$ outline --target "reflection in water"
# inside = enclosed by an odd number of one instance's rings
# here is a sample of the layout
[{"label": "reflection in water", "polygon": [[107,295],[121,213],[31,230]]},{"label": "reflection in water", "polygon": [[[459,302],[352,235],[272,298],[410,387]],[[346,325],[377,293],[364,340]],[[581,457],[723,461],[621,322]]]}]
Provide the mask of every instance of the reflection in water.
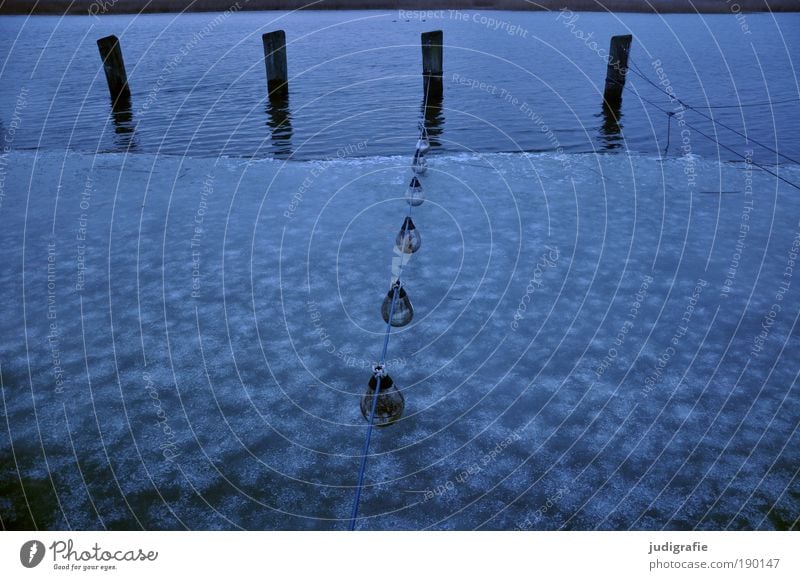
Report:
[{"label": "reflection in water", "polygon": [[440,147],[441,143],[438,137],[442,134],[444,126],[444,118],[442,106],[443,96],[442,78],[434,76],[424,76],[423,97],[421,107],[429,140],[432,147]]},{"label": "reflection in water", "polygon": [[602,116],[603,121],[600,127],[600,139],[604,150],[611,150],[619,148],[624,145],[624,137],[622,133],[623,126],[621,122],[623,116],[620,105],[614,106],[604,102],[602,112],[596,116]]},{"label": "reflection in water", "polygon": [[111,115],[115,130],[115,151],[124,151],[135,150],[137,147],[135,139],[135,125],[133,116],[132,105],[130,97],[120,97],[113,101]]},{"label": "reflection in water", "polygon": [[274,96],[268,100],[266,111],[268,118],[266,125],[271,129],[272,150],[274,157],[284,159],[290,157],[293,153],[291,140],[292,134],[291,115],[289,105],[289,100],[288,95],[283,98],[278,96]]}]

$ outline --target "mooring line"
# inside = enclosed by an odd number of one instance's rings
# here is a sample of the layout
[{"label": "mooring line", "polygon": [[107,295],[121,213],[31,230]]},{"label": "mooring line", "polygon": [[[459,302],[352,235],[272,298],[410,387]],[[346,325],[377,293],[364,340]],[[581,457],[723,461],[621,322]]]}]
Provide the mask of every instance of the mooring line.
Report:
[{"label": "mooring line", "polygon": [[[378,378],[372,403],[364,444],[351,515],[348,530],[352,532],[355,528],[360,500],[365,475],[366,465],[374,422],[374,418],[376,411],[380,390],[380,378]],[[385,332],[384,341],[380,362],[381,367],[383,366],[388,349],[389,338],[391,331],[391,322],[399,292],[399,287],[395,286],[389,314],[389,321]]]},{"label": "mooring line", "polygon": [[[800,185],[797,184],[783,177],[777,173],[743,155],[731,147],[721,142],[716,138],[707,134],[684,120],[683,124],[690,129],[740,158],[751,165],[765,172],[770,174],[794,188],[800,190]],[[635,68],[631,70],[671,99],[679,103],[686,108],[694,110],[691,106],[684,102],[676,96],[670,94],[659,87],[655,83],[640,72],[637,72],[638,66],[631,61]],[[653,107],[671,117],[675,112],[663,108],[658,104],[642,96],[637,89],[632,89],[637,98]],[[796,163],[792,158],[776,151],[740,133],[746,139],[771,151],[787,159]],[[700,114],[716,124],[722,124],[712,118],[696,111]]]},{"label": "mooring line", "polygon": [[[348,528],[349,532],[355,529],[366,470],[366,466],[374,423],[381,383],[381,377],[378,377],[374,394],[364,442],[354,498]],[[406,252],[401,248],[402,256],[394,284],[392,297],[382,350],[378,365],[382,369],[385,365],[392,325],[392,321],[396,304],[399,296],[402,272],[410,257],[406,258]],[[427,84],[423,104],[423,118],[419,124],[420,134],[417,140],[428,139],[427,130],[424,123],[424,117],[428,102],[429,87]],[[409,230],[408,226],[409,220],[406,219],[403,224],[400,234],[402,243],[405,243],[406,234]],[[410,202],[405,218],[410,219],[413,207]]]},{"label": "mooring line", "polygon": [[[797,184],[783,177],[764,166],[743,155],[734,149],[722,143],[715,138],[698,129],[689,123],[684,121],[685,126],[691,129],[712,142],[732,153],[751,165],[765,172],[770,174],[794,188],[800,190],[800,185]],[[638,98],[669,116],[670,112],[657,104],[642,96],[635,89],[634,92]]]},{"label": "mooring line", "polygon": [[[671,94],[656,83],[641,71],[637,64],[631,58],[631,63],[633,66],[632,71],[659,91],[671,99],[679,103],[685,108],[693,111],[708,120],[746,139],[746,141],[751,142],[793,163],[800,165],[799,161],[750,137],[734,128],[698,110],[698,108],[685,102],[675,94]],[[726,106],[720,106],[716,107],[706,107],[710,109],[719,108],[729,108]]]}]

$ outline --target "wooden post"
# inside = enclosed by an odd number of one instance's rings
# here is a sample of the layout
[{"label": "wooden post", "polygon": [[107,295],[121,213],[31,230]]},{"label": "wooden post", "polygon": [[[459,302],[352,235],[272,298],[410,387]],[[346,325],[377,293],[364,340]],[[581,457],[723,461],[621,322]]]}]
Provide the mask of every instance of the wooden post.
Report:
[{"label": "wooden post", "polygon": [[632,40],[632,35],[621,35],[611,37],[606,80],[605,79],[604,99],[607,106],[612,109],[618,109],[621,104],[622,97],[628,66],[628,59],[630,47]]},{"label": "wooden post", "polygon": [[262,36],[268,85],[268,93],[270,98],[284,98],[288,96],[288,84],[287,61],[285,43],[285,32],[281,30],[271,32],[267,33]]},{"label": "wooden post", "polygon": [[125,103],[129,103],[130,99],[130,92],[122,53],[118,38],[113,35],[96,40],[102,60],[105,73],[113,105],[116,108]]},{"label": "wooden post", "polygon": [[421,37],[424,87],[426,102],[441,100],[443,89],[442,74],[443,76],[443,32],[440,30],[422,33]]}]

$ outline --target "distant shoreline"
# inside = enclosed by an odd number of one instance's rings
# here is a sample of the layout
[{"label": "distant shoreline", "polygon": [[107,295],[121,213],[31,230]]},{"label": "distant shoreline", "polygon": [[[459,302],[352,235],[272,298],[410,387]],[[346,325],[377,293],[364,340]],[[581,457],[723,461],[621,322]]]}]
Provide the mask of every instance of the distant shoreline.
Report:
[{"label": "distant shoreline", "polygon": [[447,9],[456,10],[556,11],[566,8],[573,11],[587,11],[608,12],[732,14],[762,12],[800,12],[800,1],[796,0],[532,0],[404,0],[246,0],[0,0],[0,14],[69,15],[91,15],[98,16],[116,14],[196,12],[221,12],[231,9],[235,11],[278,10],[284,11],[304,8],[308,10],[372,10],[421,11],[430,12]]}]

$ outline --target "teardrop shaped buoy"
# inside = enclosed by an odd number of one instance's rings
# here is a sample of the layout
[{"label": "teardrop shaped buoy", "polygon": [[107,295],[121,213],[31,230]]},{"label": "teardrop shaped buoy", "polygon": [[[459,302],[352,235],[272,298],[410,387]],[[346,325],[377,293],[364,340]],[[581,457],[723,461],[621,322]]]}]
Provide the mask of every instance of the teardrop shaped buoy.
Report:
[{"label": "teardrop shaped buoy", "polygon": [[[381,312],[384,322],[389,323],[394,327],[401,327],[410,323],[413,317],[413,307],[407,293],[398,279],[390,289],[381,306]],[[398,294],[392,310],[392,302],[394,298],[395,290]]]},{"label": "teardrop shaped buoy", "polygon": [[[361,398],[360,407],[362,414],[368,422],[374,405],[375,411],[372,423],[377,426],[386,426],[396,421],[402,415],[404,408],[404,397],[391,378],[381,365],[374,365],[373,374],[369,381],[367,391]],[[374,400],[377,394],[377,401]]]},{"label": "teardrop shaped buoy", "polygon": [[424,175],[427,170],[427,161],[425,157],[425,153],[418,149],[415,153],[412,162],[412,169],[416,175]]},{"label": "teardrop shaped buoy", "polygon": [[409,205],[415,207],[421,205],[424,201],[424,196],[421,184],[415,175],[411,180],[405,194],[405,198]]},{"label": "teardrop shaped buoy", "polygon": [[421,237],[414,224],[410,216],[407,216],[396,238],[396,245],[399,250],[407,254],[415,253],[421,247]]}]

